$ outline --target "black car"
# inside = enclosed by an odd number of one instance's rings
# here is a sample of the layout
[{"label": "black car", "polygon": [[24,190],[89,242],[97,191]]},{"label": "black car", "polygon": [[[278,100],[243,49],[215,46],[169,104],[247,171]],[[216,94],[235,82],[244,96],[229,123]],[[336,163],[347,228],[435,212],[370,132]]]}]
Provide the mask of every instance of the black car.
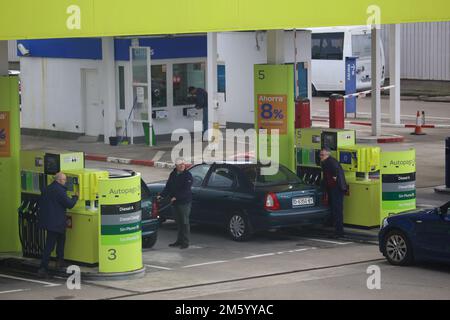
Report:
[{"label": "black car", "polygon": [[[142,219],[141,223],[142,235],[142,246],[145,248],[150,248],[154,246],[157,240],[159,224],[159,220],[157,215],[153,215],[154,210],[152,210],[153,201],[152,196],[145,182],[141,178],[141,199]],[[131,170],[119,169],[105,168],[101,168],[101,169],[109,172],[110,178],[121,178],[130,176],[135,175],[135,172]]]},{"label": "black car", "polygon": [[[189,170],[193,177],[193,198],[191,216],[191,221],[200,224],[210,224],[224,226],[232,239],[238,241],[248,239],[254,232],[259,231],[310,224],[321,224],[326,222],[330,215],[330,210],[324,201],[323,193],[319,187],[302,184],[301,180],[292,172],[281,164],[276,175],[261,175],[262,164],[238,163],[223,163],[207,164],[203,163],[192,167]],[[172,213],[166,199],[160,203],[160,209],[158,213],[162,219],[173,219]],[[148,184],[150,192],[154,195],[162,191],[165,185],[165,181]]]}]

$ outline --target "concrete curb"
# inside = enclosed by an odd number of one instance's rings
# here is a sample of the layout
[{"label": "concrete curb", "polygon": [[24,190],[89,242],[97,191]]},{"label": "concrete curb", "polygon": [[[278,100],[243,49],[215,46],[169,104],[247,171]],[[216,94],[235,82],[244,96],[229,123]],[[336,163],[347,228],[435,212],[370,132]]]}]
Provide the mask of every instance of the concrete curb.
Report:
[{"label": "concrete curb", "polygon": [[[403,128],[414,128],[417,126],[414,124],[400,124],[382,123],[381,125],[382,127]],[[442,124],[430,124],[428,125],[422,125],[422,128],[433,129],[450,129],[450,125]],[[366,126],[372,126],[371,122],[355,121],[345,120],[345,124],[357,125]],[[329,120],[327,119],[319,118],[315,118],[313,117],[312,121],[323,122],[329,122]]]},{"label": "concrete curb", "polygon": [[405,141],[405,138],[402,136],[392,135],[394,136],[383,136],[367,137],[357,138],[357,142],[362,143],[381,143],[379,144],[386,143],[401,143]]},{"label": "concrete curb", "polygon": [[85,156],[85,160],[103,162],[116,163],[132,165],[163,168],[167,168],[171,169],[175,167],[174,163],[168,162],[159,162],[161,161],[156,162],[152,160],[141,160],[124,158],[116,157],[111,157],[100,155],[90,154],[86,154]]}]

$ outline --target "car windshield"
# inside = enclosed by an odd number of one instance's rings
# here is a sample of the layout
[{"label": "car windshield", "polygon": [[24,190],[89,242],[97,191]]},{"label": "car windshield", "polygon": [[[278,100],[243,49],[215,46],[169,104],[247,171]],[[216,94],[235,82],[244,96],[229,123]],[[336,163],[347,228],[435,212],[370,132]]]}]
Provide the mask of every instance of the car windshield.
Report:
[{"label": "car windshield", "polygon": [[268,186],[280,185],[293,184],[298,184],[302,181],[291,171],[285,167],[280,164],[279,169],[276,174],[272,175],[265,175],[261,174],[261,166],[254,165],[252,166],[247,166],[242,168],[243,172],[249,180],[255,187]]}]

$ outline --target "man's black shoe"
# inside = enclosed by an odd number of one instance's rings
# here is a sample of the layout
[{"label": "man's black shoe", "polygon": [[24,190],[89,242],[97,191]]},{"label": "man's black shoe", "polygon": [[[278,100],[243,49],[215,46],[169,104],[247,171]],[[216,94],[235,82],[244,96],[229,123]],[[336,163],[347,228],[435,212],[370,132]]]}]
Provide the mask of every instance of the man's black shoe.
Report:
[{"label": "man's black shoe", "polygon": [[39,278],[42,278],[47,279],[48,277],[48,272],[47,270],[43,268],[39,268],[37,274]]},{"label": "man's black shoe", "polygon": [[70,264],[68,264],[63,260],[58,260],[56,263],[56,269],[61,271],[65,271],[69,265]]},{"label": "man's black shoe", "polygon": [[182,244],[180,247],[180,249],[186,249],[190,246],[187,244]]},{"label": "man's black shoe", "polygon": [[175,242],[170,244],[169,243],[169,247],[176,247],[181,246],[181,243],[177,242]]}]

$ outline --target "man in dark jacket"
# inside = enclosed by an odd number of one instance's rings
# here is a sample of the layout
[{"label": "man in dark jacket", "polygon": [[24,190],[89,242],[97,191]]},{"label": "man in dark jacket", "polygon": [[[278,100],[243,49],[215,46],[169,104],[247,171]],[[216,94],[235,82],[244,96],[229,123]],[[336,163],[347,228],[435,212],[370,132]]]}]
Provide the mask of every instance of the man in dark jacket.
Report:
[{"label": "man in dark jacket", "polygon": [[180,249],[185,249],[189,247],[190,229],[189,218],[191,210],[192,198],[192,194],[191,187],[192,189],[193,178],[190,172],[186,170],[186,165],[183,159],[177,159],[175,163],[176,167],[171,173],[164,189],[158,198],[165,197],[169,197],[172,204],[172,211],[176,221],[178,230],[178,234],[176,242],[168,245],[172,247],[180,247]]},{"label": "man in dark jacket", "polygon": [[202,109],[203,111],[203,136],[205,135],[204,134],[208,128],[208,95],[206,91],[204,89],[192,87],[189,87],[189,92],[190,94],[195,96],[196,105],[194,106],[198,109]]},{"label": "man in dark jacket", "polygon": [[344,196],[347,190],[347,186],[344,172],[339,162],[334,158],[330,156],[330,150],[324,147],[320,152],[321,165],[323,172],[323,184],[328,195],[329,201],[330,203],[335,230],[335,237],[340,237],[344,235],[343,224],[343,208]]},{"label": "man in dark jacket", "polygon": [[50,256],[56,245],[57,265],[58,268],[63,266],[64,260],[65,231],[66,229],[66,209],[70,209],[73,208],[78,200],[78,196],[76,196],[69,198],[66,193],[67,189],[65,186],[67,179],[63,173],[57,173],[55,177],[55,181],[52,183],[43,191],[39,201],[39,227],[47,231],[47,236],[42,259],[38,272],[39,276],[45,277],[47,275]]}]

